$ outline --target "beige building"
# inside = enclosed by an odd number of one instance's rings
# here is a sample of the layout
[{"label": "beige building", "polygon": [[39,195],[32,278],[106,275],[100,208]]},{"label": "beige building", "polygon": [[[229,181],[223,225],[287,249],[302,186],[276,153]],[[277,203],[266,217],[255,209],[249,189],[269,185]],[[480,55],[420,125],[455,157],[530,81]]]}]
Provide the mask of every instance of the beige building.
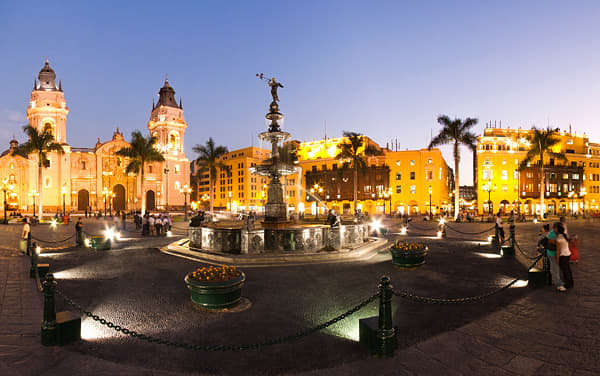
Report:
[{"label": "beige building", "polygon": [[[32,90],[27,113],[28,123],[40,131],[48,124],[53,132],[56,142],[62,145],[64,153],[49,153],[50,167],[43,169],[42,178],[43,209],[47,213],[62,211],[63,205],[67,212],[100,211],[135,210],[141,208],[141,194],[146,194],[148,210],[165,210],[167,206],[180,210],[184,204],[184,196],[180,190],[189,184],[189,162],[185,155],[184,146],[186,123],[184,119],[181,103],[177,104],[174,98],[175,92],[166,79],[159,93],[158,103],[154,104],[147,127],[150,133],[158,138],[157,148],[163,152],[167,161],[146,166],[145,181],[142,188],[140,176],[126,174],[127,158],[115,155],[117,151],[129,145],[117,127],[111,140],[103,142],[98,138],[95,146],[90,148],[72,147],[67,142],[66,122],[69,110],[66,103],[61,81],[56,85],[56,75],[46,59]],[[0,155],[0,179],[6,192],[9,209],[33,213],[34,206],[39,204],[37,156],[32,154],[26,158],[10,153],[19,143],[12,139],[9,149]]]}]

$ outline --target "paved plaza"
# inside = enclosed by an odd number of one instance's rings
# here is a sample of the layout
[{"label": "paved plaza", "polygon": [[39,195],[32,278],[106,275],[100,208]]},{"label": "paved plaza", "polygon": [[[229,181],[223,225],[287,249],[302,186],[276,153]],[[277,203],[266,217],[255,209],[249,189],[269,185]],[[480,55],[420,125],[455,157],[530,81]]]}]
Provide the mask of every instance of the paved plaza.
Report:
[{"label": "paved plaza", "polygon": [[[373,302],[355,314],[326,329],[297,340],[246,351],[198,352],[148,343],[128,337],[87,318],[82,321],[82,341],[63,347],[43,347],[40,343],[40,326],[42,319],[42,297],[35,282],[29,278],[29,259],[15,251],[21,226],[11,225],[0,228],[4,236],[0,249],[0,374],[15,375],[100,374],[162,375],[191,374],[269,375],[274,374],[337,375],[593,375],[600,373],[600,324],[597,313],[600,308],[600,262],[595,258],[598,222],[580,220],[569,223],[569,231],[580,236],[581,261],[573,266],[575,289],[561,294],[550,287],[534,290],[519,284],[486,299],[466,304],[435,305],[393,297],[393,320],[399,331],[399,347],[392,359],[372,357],[358,343],[358,319],[377,315],[377,303]],[[394,289],[429,297],[457,298],[482,294],[502,286],[516,278],[527,279],[526,266],[532,262],[517,251],[517,258],[499,258],[486,241],[488,232],[472,236],[457,232],[474,233],[489,229],[489,223],[451,224],[446,239],[434,239],[435,227],[419,221],[409,228],[409,240],[427,243],[430,249],[426,264],[415,270],[394,268],[388,251],[384,250],[366,260],[347,263],[243,268],[248,280],[243,288],[244,306],[229,312],[214,313],[197,310],[192,305],[183,278],[186,273],[202,265],[195,261],[164,254],[159,248],[185,236],[184,223],[178,223],[172,238],[143,238],[135,231],[123,234],[124,239],[110,251],[92,251],[69,243],[46,243],[40,261],[50,264],[62,292],[91,312],[131,330],[176,342],[205,345],[253,344],[292,334],[325,322],[351,308],[376,292],[381,275],[390,275]],[[540,224],[518,223],[517,238],[522,250],[533,257]],[[72,235],[74,227],[41,225],[32,227],[32,234],[39,239],[58,241]],[[104,226],[102,221],[88,219],[85,231],[98,234]],[[387,220],[390,240],[399,236],[400,224]],[[57,310],[73,309],[57,296]]]}]

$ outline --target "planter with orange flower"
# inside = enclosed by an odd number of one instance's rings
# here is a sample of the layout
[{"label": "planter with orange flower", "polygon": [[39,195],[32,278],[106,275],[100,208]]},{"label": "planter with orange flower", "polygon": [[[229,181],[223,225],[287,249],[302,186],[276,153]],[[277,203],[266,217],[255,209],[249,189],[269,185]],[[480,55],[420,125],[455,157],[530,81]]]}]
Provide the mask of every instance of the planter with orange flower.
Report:
[{"label": "planter with orange flower", "polygon": [[208,309],[219,309],[230,308],[238,304],[241,298],[241,293],[242,287],[245,281],[245,274],[233,266],[208,266],[196,270],[187,274],[184,279],[191,293],[191,301],[198,307]]},{"label": "planter with orange flower", "polygon": [[408,267],[410,268],[419,266],[425,263],[425,258],[429,249],[425,244],[419,243],[409,243],[402,241],[396,241],[390,249],[392,256],[393,265],[404,267]]}]

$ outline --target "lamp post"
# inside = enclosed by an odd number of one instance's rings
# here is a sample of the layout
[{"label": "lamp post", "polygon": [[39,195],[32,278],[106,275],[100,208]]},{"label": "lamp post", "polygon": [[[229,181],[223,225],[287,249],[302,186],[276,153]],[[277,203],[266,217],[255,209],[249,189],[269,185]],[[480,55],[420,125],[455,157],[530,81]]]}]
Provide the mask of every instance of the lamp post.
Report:
[{"label": "lamp post", "polygon": [[32,197],[33,205],[33,212],[32,216],[35,216],[36,210],[35,212],[36,204],[36,196],[40,196],[34,188],[28,195]]},{"label": "lamp post", "polygon": [[63,185],[61,189],[62,199],[63,213],[63,217],[66,214],[65,207],[66,189],[64,185]]},{"label": "lamp post", "polygon": [[165,177],[165,192],[166,196],[165,201],[165,209],[167,213],[169,210],[169,205],[168,201],[169,195],[168,196],[169,184],[169,179],[168,181],[169,173],[169,168],[168,164],[169,152],[171,149],[171,144],[169,144],[165,145],[159,146],[159,148],[164,155],[165,153],[165,167],[163,171],[164,171]]},{"label": "lamp post", "polygon": [[496,189],[496,187],[494,184],[493,188],[492,187],[491,180],[489,180],[487,185],[484,186],[484,189],[487,190],[488,194],[488,214],[492,214],[492,209],[493,205],[491,201],[491,191]]},{"label": "lamp post", "polygon": [[7,213],[7,205],[8,207],[7,198],[7,191],[14,189],[12,184],[8,184],[8,179],[4,178],[2,182],[2,188],[4,201],[4,218],[3,222],[4,224],[8,224]]},{"label": "lamp post", "polygon": [[585,188],[581,188],[579,195],[582,199],[582,209],[583,215],[585,218],[585,196],[587,193]]},{"label": "lamp post", "polygon": [[432,188],[430,184],[429,189],[429,216],[432,217]]},{"label": "lamp post", "polygon": [[184,195],[184,220],[188,221],[186,220],[188,219],[187,214],[187,196],[192,190],[186,184],[181,188],[180,189],[180,193],[183,193]]},{"label": "lamp post", "polygon": [[571,216],[574,216],[575,213],[574,208],[574,201],[577,197],[577,193],[573,191],[570,191],[568,194],[568,196],[571,200]]},{"label": "lamp post", "polygon": [[107,201],[108,191],[105,186],[102,192],[104,200],[104,217],[106,217],[107,211]]},{"label": "lamp post", "polygon": [[230,190],[228,193],[229,205],[229,210],[231,214],[232,212],[232,193]]},{"label": "lamp post", "polygon": [[323,188],[317,183],[315,183],[311,189],[310,190],[310,191],[315,199],[316,207],[316,211],[315,220],[318,220],[320,195],[317,195],[323,192]]},{"label": "lamp post", "polygon": [[109,191],[109,195],[110,199],[109,203],[110,207],[109,208],[109,213],[112,217],[112,213],[113,201],[116,196],[115,192]]}]

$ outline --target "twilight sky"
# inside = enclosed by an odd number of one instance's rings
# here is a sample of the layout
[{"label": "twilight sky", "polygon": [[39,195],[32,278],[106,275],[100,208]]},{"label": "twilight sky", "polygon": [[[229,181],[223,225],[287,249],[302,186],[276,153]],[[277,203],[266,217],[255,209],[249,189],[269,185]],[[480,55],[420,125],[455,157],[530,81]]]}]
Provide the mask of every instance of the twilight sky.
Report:
[{"label": "twilight sky", "polygon": [[[286,88],[278,90],[287,131],[301,141],[323,138],[325,120],[329,137],[340,136],[343,130],[363,132],[381,145],[398,138],[402,149],[426,147],[431,134],[438,131],[437,115],[479,118],[478,134],[489,120],[513,127],[551,126],[588,132],[593,142],[600,142],[599,114],[600,70],[600,3],[552,1],[413,1],[193,1],[187,2],[149,1],[133,2],[107,1],[0,1],[0,68],[3,78],[0,93],[0,138],[7,148],[11,136],[24,140],[20,126],[26,123],[26,109],[34,78],[42,67],[46,54],[62,82],[70,112],[67,122],[67,138],[70,146],[93,147],[97,137],[106,142],[118,126],[128,139],[132,130],[145,130],[153,101],[167,74],[178,99],[181,95],[188,128],[186,134],[186,151],[189,159],[196,158],[190,148],[211,138],[232,150],[258,143],[256,134],[267,129],[264,118],[270,98],[267,86],[254,76],[258,71],[277,78]],[[463,152],[461,183],[471,183],[470,153]],[[451,148],[442,148],[447,162],[452,166]]]}]

